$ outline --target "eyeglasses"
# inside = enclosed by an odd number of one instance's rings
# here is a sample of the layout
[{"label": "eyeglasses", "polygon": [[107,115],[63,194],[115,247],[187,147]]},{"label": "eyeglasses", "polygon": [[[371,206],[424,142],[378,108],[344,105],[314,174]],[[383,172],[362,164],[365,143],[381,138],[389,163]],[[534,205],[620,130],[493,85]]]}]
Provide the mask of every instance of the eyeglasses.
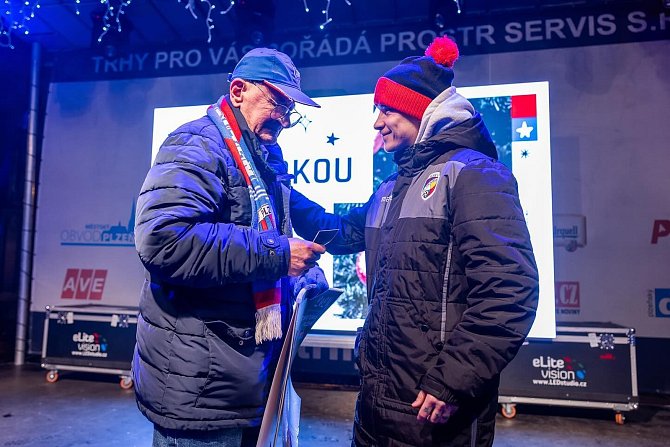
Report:
[{"label": "eyeglasses", "polygon": [[[303,118],[303,117],[300,113],[293,109],[294,102],[289,106],[278,103],[271,97],[255,82],[250,82],[259,89],[268,102],[274,106],[273,110],[271,112],[270,117],[275,120],[277,120],[281,123],[283,127],[290,128],[298,124]],[[284,125],[285,120],[288,120],[288,125]]]}]

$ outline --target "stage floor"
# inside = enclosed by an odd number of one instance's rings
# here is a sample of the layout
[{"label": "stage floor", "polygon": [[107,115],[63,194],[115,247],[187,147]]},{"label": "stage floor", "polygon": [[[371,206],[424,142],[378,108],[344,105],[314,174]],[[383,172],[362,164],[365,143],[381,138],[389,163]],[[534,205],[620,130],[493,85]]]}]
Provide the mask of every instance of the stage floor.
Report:
[{"label": "stage floor", "polygon": [[[150,446],[153,427],[137,410],[132,390],[121,389],[115,376],[63,372],[58,382],[51,384],[45,381],[46,371],[32,364],[19,368],[7,363],[0,366],[0,446],[39,446],[68,447],[91,446]],[[670,438],[670,406],[666,400],[643,396],[640,409],[627,413],[625,425],[616,425],[611,411],[532,406],[517,406],[518,414],[514,419],[506,419],[498,415],[495,446],[500,447],[593,447],[597,446],[618,447],[666,447]],[[314,385],[295,384],[303,403],[300,438],[300,445],[304,447],[345,447],[350,445],[353,410],[356,395],[354,391]]]}]

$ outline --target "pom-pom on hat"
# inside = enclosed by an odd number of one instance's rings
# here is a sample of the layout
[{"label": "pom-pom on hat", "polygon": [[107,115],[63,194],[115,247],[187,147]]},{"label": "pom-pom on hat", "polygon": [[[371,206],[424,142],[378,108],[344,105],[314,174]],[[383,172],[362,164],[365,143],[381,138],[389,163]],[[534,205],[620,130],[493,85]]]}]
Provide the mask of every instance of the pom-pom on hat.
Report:
[{"label": "pom-pom on hat", "polygon": [[401,61],[399,65],[386,72],[378,81],[375,88],[374,101],[375,105],[383,105],[420,120],[424,112],[432,100],[445,90],[450,87],[454,77],[453,66],[459,55],[458,48],[455,42],[447,37],[437,37],[427,48],[424,56],[409,57]]}]

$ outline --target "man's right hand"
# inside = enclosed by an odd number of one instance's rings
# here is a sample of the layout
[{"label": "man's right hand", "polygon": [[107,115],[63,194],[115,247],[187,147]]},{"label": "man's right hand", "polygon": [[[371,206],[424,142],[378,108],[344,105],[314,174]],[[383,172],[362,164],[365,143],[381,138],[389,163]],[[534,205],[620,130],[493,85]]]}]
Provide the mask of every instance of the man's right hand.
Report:
[{"label": "man's right hand", "polygon": [[325,252],[325,247],[319,244],[307,241],[297,238],[289,238],[290,252],[290,263],[288,273],[289,276],[299,276],[309,269],[315,266],[321,254]]}]

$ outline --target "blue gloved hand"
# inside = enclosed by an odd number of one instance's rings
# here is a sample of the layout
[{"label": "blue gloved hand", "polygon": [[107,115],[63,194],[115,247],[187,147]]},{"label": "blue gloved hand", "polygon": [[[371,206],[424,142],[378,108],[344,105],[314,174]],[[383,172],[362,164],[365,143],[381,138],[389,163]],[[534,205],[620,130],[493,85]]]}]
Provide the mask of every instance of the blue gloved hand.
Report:
[{"label": "blue gloved hand", "polygon": [[316,266],[311,268],[298,278],[293,287],[294,295],[296,298],[301,289],[308,288],[306,294],[306,298],[317,295],[328,289],[329,286],[323,271],[319,266]]}]

